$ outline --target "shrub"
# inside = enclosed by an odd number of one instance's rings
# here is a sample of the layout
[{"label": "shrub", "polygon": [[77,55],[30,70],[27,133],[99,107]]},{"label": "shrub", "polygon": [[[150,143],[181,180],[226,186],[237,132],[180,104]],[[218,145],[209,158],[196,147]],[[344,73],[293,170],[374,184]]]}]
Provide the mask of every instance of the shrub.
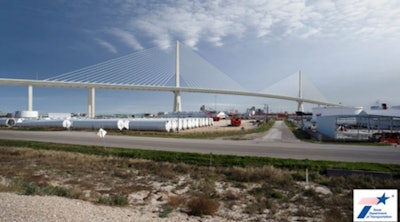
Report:
[{"label": "shrub", "polygon": [[224,197],[225,195],[224,199],[229,200],[238,200],[240,198],[238,194],[232,190],[230,189],[229,189],[226,191]]},{"label": "shrub", "polygon": [[70,197],[71,195],[71,191],[68,189],[62,187],[54,186],[47,186],[42,189],[42,193],[44,193],[46,195],[53,195],[63,197]]},{"label": "shrub", "polygon": [[218,210],[220,206],[219,202],[216,200],[203,197],[193,197],[188,201],[187,206],[189,209],[189,214],[192,215],[196,216],[209,215],[214,215]]},{"label": "shrub", "polygon": [[22,182],[22,184],[21,184],[24,189],[24,194],[27,195],[35,195],[39,193],[40,192],[40,188],[37,184],[31,183],[26,183]]},{"label": "shrub", "polygon": [[174,209],[174,207],[170,205],[166,204],[164,205],[162,205],[162,211],[160,211],[159,216],[161,218],[166,218]]},{"label": "shrub", "polygon": [[17,180],[13,182],[15,186],[19,190],[21,190],[21,193],[25,195],[48,195],[64,197],[71,197],[71,190],[69,189],[57,186],[48,186],[44,185],[40,186],[38,184],[31,182],[26,182],[21,180]]},{"label": "shrub", "polygon": [[279,199],[283,199],[284,197],[283,193],[277,190],[273,189],[269,190],[267,190],[266,193],[266,197],[269,198]]},{"label": "shrub", "polygon": [[125,195],[111,195],[109,196],[99,196],[98,201],[98,203],[107,205],[112,206],[124,206],[128,205],[129,202],[127,196]]},{"label": "shrub", "polygon": [[180,206],[183,202],[183,198],[179,196],[170,196],[168,199],[167,203],[168,205],[174,207],[172,208],[176,208]]}]

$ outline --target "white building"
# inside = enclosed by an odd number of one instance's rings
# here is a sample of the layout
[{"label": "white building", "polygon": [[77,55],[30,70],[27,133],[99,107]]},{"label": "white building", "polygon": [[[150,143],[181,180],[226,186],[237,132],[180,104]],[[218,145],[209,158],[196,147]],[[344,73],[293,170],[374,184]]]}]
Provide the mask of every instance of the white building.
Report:
[{"label": "white building", "polygon": [[366,110],[361,107],[318,107],[313,109],[313,116],[312,121],[316,126],[317,132],[332,139],[355,140],[367,140],[372,137],[372,133],[383,132],[387,132],[400,131],[400,109],[396,107],[385,109],[374,109]]}]

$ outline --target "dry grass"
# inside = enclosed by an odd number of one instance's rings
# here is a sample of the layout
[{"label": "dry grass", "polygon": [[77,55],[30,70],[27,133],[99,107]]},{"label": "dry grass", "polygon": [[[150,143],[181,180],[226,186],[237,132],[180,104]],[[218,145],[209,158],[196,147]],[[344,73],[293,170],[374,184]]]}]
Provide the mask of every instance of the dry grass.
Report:
[{"label": "dry grass", "polygon": [[[21,148],[9,148],[0,148],[0,191],[7,192],[27,193],[37,195],[53,195],[66,196],[103,204],[136,206],[151,203],[150,199],[160,203],[160,217],[167,217],[172,212],[186,212],[191,215],[221,215],[239,213],[245,215],[237,218],[246,218],[253,221],[269,218],[275,221],[289,220],[293,217],[313,217],[313,221],[345,221],[352,217],[352,199],[351,190],[360,186],[366,188],[370,186],[378,188],[400,188],[399,180],[380,180],[364,176],[340,177],[325,177],[321,175],[315,175],[316,181],[330,188],[332,195],[321,194],[312,189],[305,189],[294,178],[301,178],[299,172],[280,169],[271,166],[242,168],[238,167],[202,167],[179,163],[175,164],[138,159],[88,155],[68,152],[36,150]],[[330,218],[331,214],[338,214],[338,218]]]},{"label": "dry grass", "polygon": [[167,204],[173,207],[173,208],[177,208],[181,206],[184,202],[184,198],[180,196],[170,196],[168,199]]},{"label": "dry grass", "polygon": [[193,197],[188,201],[187,205],[189,212],[190,215],[198,216],[207,215],[214,215],[218,210],[220,206],[219,202],[216,200],[204,197]]}]

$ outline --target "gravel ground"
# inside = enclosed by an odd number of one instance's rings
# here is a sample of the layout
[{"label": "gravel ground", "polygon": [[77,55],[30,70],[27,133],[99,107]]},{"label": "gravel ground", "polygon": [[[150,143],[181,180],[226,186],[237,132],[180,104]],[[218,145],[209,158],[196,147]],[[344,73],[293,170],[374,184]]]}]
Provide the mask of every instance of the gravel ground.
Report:
[{"label": "gravel ground", "polygon": [[178,213],[172,213],[166,218],[160,218],[156,212],[152,212],[152,210],[149,206],[129,207],[114,207],[97,205],[87,202],[81,200],[71,199],[53,196],[28,196],[9,193],[0,193],[0,221],[27,222],[42,222],[46,221],[61,222],[66,221],[81,222],[116,221],[120,222],[139,221],[161,221],[165,222],[174,221],[209,221],[224,221],[224,219],[219,217],[209,218],[190,217],[184,214]]}]

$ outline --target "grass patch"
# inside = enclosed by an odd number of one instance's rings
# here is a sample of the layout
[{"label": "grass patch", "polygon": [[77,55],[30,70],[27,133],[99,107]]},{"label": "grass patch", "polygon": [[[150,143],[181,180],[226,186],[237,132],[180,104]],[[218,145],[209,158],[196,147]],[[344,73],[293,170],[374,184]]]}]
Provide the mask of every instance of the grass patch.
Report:
[{"label": "grass patch", "polygon": [[28,182],[20,180],[14,180],[13,185],[13,189],[20,193],[24,195],[37,195],[44,196],[42,195],[57,196],[71,198],[73,197],[72,194],[71,190],[66,188],[57,186],[41,185],[38,184],[33,182]]},{"label": "grass patch", "polygon": [[298,128],[293,122],[286,120],[284,121],[286,125],[293,133],[296,137],[297,138],[304,141],[310,141],[312,139],[310,135],[306,132],[305,131]]},{"label": "grass patch", "polygon": [[[26,141],[0,140],[0,146],[7,147],[24,147],[39,150],[50,150],[71,152],[75,152],[84,154],[115,157],[131,158],[152,160],[159,162],[182,163],[199,166],[210,166],[210,156],[212,159],[212,166],[217,167],[259,167],[271,165],[277,168],[282,168],[290,170],[303,170],[307,168],[311,171],[321,174],[326,174],[326,170],[330,168],[335,169],[358,170],[385,172],[391,172],[394,178],[400,178],[400,165],[390,164],[351,162],[323,161],[309,160],[282,159],[276,158],[244,156],[207,154],[190,153],[163,151],[134,149],[112,148],[106,148],[99,146],[89,146],[38,142]],[[167,171],[165,177],[169,177]]]},{"label": "grass patch", "polygon": [[102,204],[112,206],[127,206],[129,203],[127,195],[117,194],[119,195],[109,195],[99,196],[98,201],[99,204]]},{"label": "grass patch", "polygon": [[159,213],[159,217],[161,218],[165,218],[169,216],[168,215],[174,210],[174,207],[170,205],[166,204],[164,204],[163,206],[162,204],[162,209]]}]

